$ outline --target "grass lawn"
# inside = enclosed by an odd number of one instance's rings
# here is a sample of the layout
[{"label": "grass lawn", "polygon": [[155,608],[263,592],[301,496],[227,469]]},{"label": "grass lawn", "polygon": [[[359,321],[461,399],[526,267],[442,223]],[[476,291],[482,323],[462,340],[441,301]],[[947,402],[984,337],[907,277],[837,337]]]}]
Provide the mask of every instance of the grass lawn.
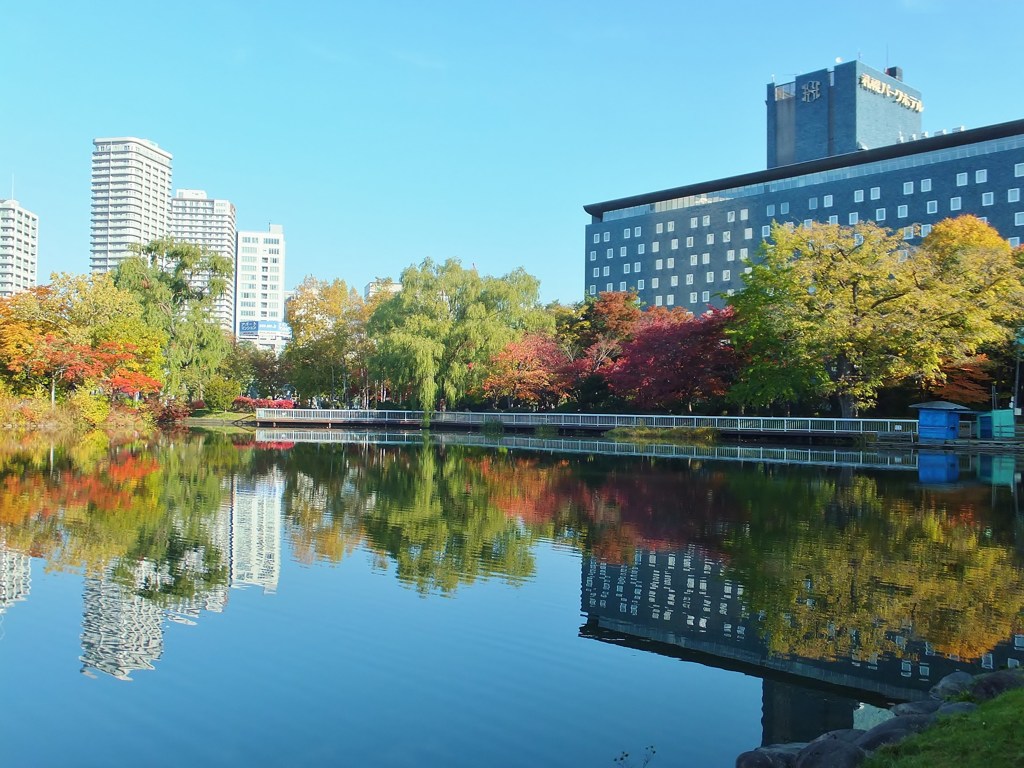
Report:
[{"label": "grass lawn", "polygon": [[242,413],[231,411],[215,411],[200,409],[190,413],[189,420],[204,423],[215,423],[233,424],[237,422],[255,422],[255,415],[250,413]]},{"label": "grass lawn", "polygon": [[1024,689],[1015,689],[981,705],[972,713],[943,718],[922,733],[912,736],[898,744],[882,747],[863,764],[865,768],[972,768],[976,767],[995,768],[1024,765]]},{"label": "grass lawn", "polygon": [[717,430],[703,427],[697,428],[678,427],[674,428],[642,427],[618,427],[604,433],[604,436],[614,441],[647,444],[707,444],[714,443],[718,436]]}]

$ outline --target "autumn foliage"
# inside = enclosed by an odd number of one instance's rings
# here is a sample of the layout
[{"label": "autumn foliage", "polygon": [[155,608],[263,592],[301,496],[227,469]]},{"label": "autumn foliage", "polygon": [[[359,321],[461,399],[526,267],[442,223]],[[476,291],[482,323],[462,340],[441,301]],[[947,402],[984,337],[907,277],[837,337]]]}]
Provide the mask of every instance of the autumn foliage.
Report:
[{"label": "autumn foliage", "polygon": [[739,358],[725,336],[724,330],[733,315],[732,309],[712,309],[698,317],[683,309],[656,308],[647,312],[642,321],[638,323],[632,339],[623,345],[621,354],[606,375],[612,390],[644,408],[674,411],[686,408],[695,402],[704,402],[725,394],[739,367]]}]

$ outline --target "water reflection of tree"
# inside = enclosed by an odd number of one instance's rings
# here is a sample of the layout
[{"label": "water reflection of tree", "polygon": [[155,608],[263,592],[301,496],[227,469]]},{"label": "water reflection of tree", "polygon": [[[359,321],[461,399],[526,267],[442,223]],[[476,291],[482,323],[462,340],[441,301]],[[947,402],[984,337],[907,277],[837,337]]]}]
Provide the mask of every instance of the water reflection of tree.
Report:
[{"label": "water reflection of tree", "polygon": [[301,446],[292,451],[286,466],[285,510],[289,520],[289,535],[304,557],[338,559],[361,541],[384,562],[394,562],[397,578],[423,592],[448,592],[480,578],[499,577],[515,584],[533,575],[534,560],[531,548],[536,537],[529,527],[507,515],[492,502],[490,484],[470,448],[354,448],[338,451]]},{"label": "water reflection of tree", "polygon": [[[223,480],[239,463],[238,453],[216,438],[164,439],[111,446],[101,434],[62,447],[40,442],[0,449],[0,526],[7,547],[46,558],[50,569],[76,569],[95,577],[108,573],[146,597],[180,599],[227,584],[227,570],[222,550],[213,543],[213,520],[222,506]],[[139,582],[137,564],[145,561],[158,578]]]},{"label": "water reflection of tree", "polygon": [[866,658],[874,654],[903,655],[905,639],[925,639],[940,653],[975,659],[1020,629],[1024,600],[1024,578],[1011,548],[998,540],[1012,530],[1012,522],[988,510],[988,488],[965,488],[951,492],[887,485],[873,476],[828,474],[813,479],[804,473],[763,471],[733,482],[732,492],[749,510],[749,524],[734,529],[726,547],[736,579],[744,583],[750,610],[763,612],[766,637],[773,652],[815,658]]}]

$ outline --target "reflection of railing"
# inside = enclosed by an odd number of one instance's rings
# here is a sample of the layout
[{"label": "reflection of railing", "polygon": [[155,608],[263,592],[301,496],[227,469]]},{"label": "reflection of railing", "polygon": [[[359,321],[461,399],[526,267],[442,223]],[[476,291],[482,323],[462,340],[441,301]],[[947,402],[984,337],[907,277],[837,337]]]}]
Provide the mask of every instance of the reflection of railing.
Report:
[{"label": "reflection of railing", "polygon": [[[556,453],[599,454],[609,455],[795,464],[823,466],[848,466],[917,471],[917,454],[821,448],[785,448],[727,445],[652,445],[587,439],[559,438],[549,439],[519,436],[496,437],[482,434],[449,433],[430,435],[430,442],[442,445],[454,444],[494,448],[507,448]],[[256,435],[257,442],[274,442],[414,445],[423,443],[424,437],[419,433],[375,431],[258,429]]]},{"label": "reflection of railing", "polygon": [[[568,429],[604,431],[618,427],[640,427],[710,429],[731,433],[744,432],[768,434],[849,435],[897,432],[916,433],[917,421],[904,419],[864,419],[776,417],[682,416],[560,413],[491,413],[446,411],[431,413],[430,420],[433,425],[476,427],[499,423],[509,428],[526,428],[544,426]],[[423,411],[299,409],[260,408],[255,412],[259,424],[289,424],[388,425],[417,426],[423,422]]]}]

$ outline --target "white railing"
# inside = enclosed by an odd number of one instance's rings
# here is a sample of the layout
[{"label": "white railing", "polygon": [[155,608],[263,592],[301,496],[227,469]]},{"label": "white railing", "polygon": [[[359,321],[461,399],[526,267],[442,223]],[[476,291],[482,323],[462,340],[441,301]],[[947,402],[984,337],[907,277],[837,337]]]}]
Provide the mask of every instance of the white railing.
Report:
[{"label": "white railing", "polygon": [[[693,416],[551,413],[492,413],[447,411],[431,413],[431,424],[471,427],[499,424],[514,428],[545,426],[568,429],[608,430],[617,427],[709,428],[724,432],[746,432],[792,434],[840,434],[917,433],[917,421],[910,419],[870,419],[848,418]],[[285,409],[260,408],[255,412],[259,424],[283,424],[394,425],[415,426],[423,423],[423,411],[375,410]]]},{"label": "white railing", "polygon": [[[432,434],[431,443],[441,445],[460,445],[484,448],[502,448],[551,453],[587,454],[762,463],[795,464],[814,466],[855,467],[916,471],[918,466],[916,453],[833,449],[814,449],[729,445],[640,444],[581,438],[543,438],[516,436],[491,437],[478,434]],[[423,445],[422,436],[408,432],[356,431],[341,429],[312,430],[306,429],[261,429],[256,432],[257,443],[328,443],[354,445]]]}]

